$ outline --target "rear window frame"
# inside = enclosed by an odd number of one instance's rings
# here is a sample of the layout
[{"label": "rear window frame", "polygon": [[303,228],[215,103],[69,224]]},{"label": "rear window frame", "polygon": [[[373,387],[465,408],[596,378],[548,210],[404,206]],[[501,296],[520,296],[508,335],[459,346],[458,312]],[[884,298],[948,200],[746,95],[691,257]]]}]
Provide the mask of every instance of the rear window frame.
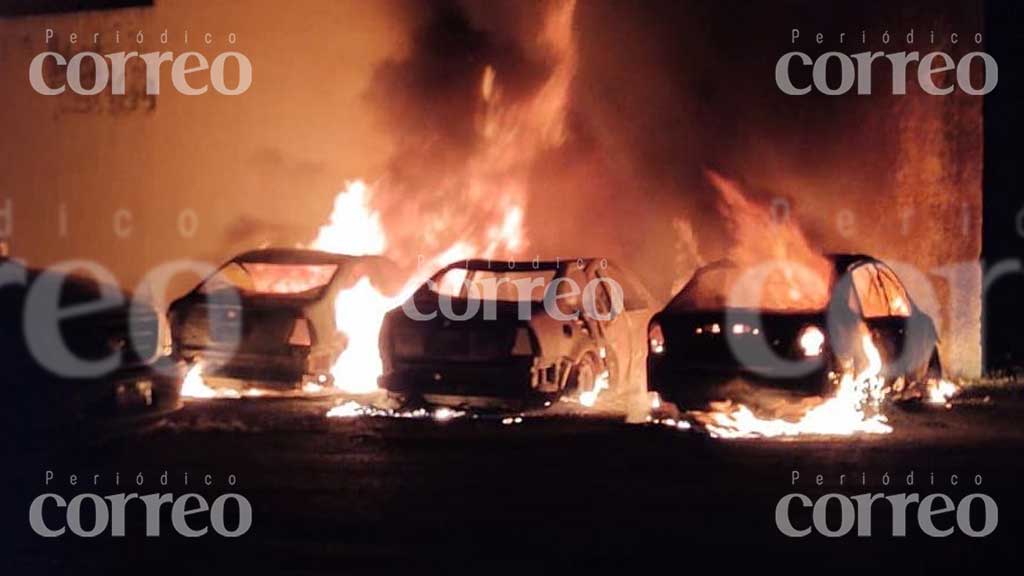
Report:
[{"label": "rear window frame", "polygon": [[[219,293],[228,288],[236,290],[241,297],[249,298],[282,299],[315,301],[321,299],[328,289],[337,279],[342,270],[343,266],[334,262],[280,262],[249,260],[231,260],[224,264],[197,286],[195,292],[202,295],[208,296]],[[205,290],[206,285],[225,270],[232,266],[237,266],[247,273],[252,274],[245,268],[246,264],[288,266],[300,267],[304,266],[325,267],[333,267],[334,269],[328,280],[321,285],[299,292],[267,292],[247,290],[236,285],[227,285],[223,288],[215,290]]]}]

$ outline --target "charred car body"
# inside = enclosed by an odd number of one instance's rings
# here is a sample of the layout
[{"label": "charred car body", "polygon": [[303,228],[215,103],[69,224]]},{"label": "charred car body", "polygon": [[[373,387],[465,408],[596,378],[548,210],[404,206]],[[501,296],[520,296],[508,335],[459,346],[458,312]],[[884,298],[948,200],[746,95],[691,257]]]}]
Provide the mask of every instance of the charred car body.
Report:
[{"label": "charred car body", "polygon": [[363,277],[384,291],[395,290],[398,274],[389,260],[375,256],[350,256],[303,249],[264,249],[241,254],[226,263],[191,292],[170,305],[169,318],[175,353],[189,363],[201,363],[205,381],[215,385],[242,389],[255,386],[281,390],[296,389],[311,383],[325,387],[334,382],[330,369],[347,346],[347,337],[336,326],[335,301],[339,292],[351,287]]},{"label": "charred car body", "polygon": [[178,408],[184,366],[169,359],[169,342],[156,309],[121,292],[118,287],[64,272],[31,269],[14,260],[0,260],[0,348],[5,382],[12,399],[6,403],[11,412],[6,421],[19,433],[69,431],[123,427]]},{"label": "charred car body", "polygon": [[579,393],[585,404],[607,387],[612,395],[632,384],[643,387],[644,329],[652,312],[647,292],[631,274],[602,258],[562,261],[509,263],[474,260],[454,264],[442,269],[401,307],[388,312],[381,329],[380,344],[384,372],[378,384],[401,400],[453,406],[504,407],[547,401],[568,392]]},{"label": "charred car body", "polygon": [[731,385],[738,382],[798,395],[828,394],[837,371],[865,364],[861,335],[869,334],[883,361],[883,375],[888,383],[895,385],[895,399],[913,399],[919,397],[923,380],[942,376],[934,321],[917,307],[894,272],[882,262],[865,255],[832,255],[828,259],[830,269],[825,305],[806,308],[759,308],[729,300],[743,270],[725,260],[700,268],[684,288],[651,321],[648,332],[648,388],[682,408],[703,408],[711,401],[728,399]]}]

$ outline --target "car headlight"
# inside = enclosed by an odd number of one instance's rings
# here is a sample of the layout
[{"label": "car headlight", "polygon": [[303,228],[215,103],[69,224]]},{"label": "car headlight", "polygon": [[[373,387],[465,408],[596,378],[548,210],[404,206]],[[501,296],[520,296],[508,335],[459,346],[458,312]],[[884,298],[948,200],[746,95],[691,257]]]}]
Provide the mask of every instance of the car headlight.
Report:
[{"label": "car headlight", "polygon": [[665,353],[665,338],[661,327],[659,323],[655,321],[652,321],[649,326],[648,333],[648,341],[650,353],[659,355]]},{"label": "car headlight", "polygon": [[811,357],[818,356],[823,352],[825,341],[825,335],[819,327],[813,325],[809,325],[802,329],[798,336],[797,344],[800,350],[805,357]]}]

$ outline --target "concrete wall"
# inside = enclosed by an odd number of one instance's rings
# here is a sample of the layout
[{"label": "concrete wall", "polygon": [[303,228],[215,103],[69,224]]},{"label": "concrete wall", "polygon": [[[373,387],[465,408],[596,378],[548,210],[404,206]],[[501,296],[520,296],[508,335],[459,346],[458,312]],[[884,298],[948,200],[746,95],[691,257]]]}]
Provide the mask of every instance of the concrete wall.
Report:
[{"label": "concrete wall", "polygon": [[[824,251],[862,251],[904,263],[913,293],[941,324],[944,362],[957,373],[974,374],[980,369],[980,308],[981,98],[961,96],[935,97],[924,94],[793,98],[781,94],[772,79],[775,60],[790,49],[789,30],[801,27],[805,40],[797,47],[815,55],[832,48],[839,32],[917,29],[921,51],[926,30],[972,34],[981,28],[980,3],[925,2],[866,8],[860,3],[793,2],[771,7],[732,2],[705,4],[653,3],[643,9],[622,3],[579,3],[575,19],[580,59],[570,110],[572,136],[564,147],[540,161],[527,214],[532,249],[556,255],[607,251],[630,260],[663,292],[691,270],[679,262],[678,217],[688,218],[701,251],[711,257],[721,246],[721,226],[703,170],[710,167],[747,185],[758,198],[784,197],[791,201],[794,215]],[[375,69],[388,58],[401,58],[408,47],[410,11],[386,2],[307,0],[287,5],[272,1],[164,0],[149,8],[0,19],[0,79],[4,88],[0,117],[5,134],[0,143],[0,215],[13,203],[11,252],[39,265],[72,258],[98,259],[130,287],[150,268],[176,258],[201,258],[215,263],[248,246],[308,242],[330,211],[332,198],[348,179],[384,176],[401,133],[384,133],[374,118],[383,108],[365,95]],[[92,33],[101,33],[102,53],[121,50],[111,39],[119,29],[123,49],[135,50],[134,33],[144,32],[143,51],[197,49],[210,57],[230,48],[245,53],[255,67],[252,87],[242,96],[183,96],[168,87],[153,99],[43,97],[32,91],[27,78],[30,59],[45,48],[45,29],[55,30],[61,53],[90,48]],[[501,16],[487,25],[528,28],[530,19]],[[178,219],[196,215],[195,236],[181,236]],[[114,228],[130,212],[131,233],[122,239]],[[481,20],[494,13],[484,1],[471,13]],[[810,41],[818,30],[834,39],[820,47]],[[898,51],[875,39],[864,49]],[[214,34],[212,46],[198,44],[206,31]],[[500,14],[514,14],[518,5],[510,2]],[[69,45],[71,32],[78,32],[80,45]],[[174,290],[183,290],[193,279],[183,278]],[[966,50],[941,44],[957,56]],[[565,220],[573,209],[586,216]],[[165,28],[170,42],[158,43]],[[226,45],[232,31],[238,44]]]}]

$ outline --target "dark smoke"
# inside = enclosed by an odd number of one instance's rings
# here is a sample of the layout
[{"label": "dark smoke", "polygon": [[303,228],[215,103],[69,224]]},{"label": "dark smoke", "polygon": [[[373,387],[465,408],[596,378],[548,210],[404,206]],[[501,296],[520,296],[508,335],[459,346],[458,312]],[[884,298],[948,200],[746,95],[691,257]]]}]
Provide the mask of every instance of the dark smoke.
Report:
[{"label": "dark smoke", "polygon": [[[980,29],[980,5],[954,2],[887,4],[788,2],[783,7],[736,2],[686,3],[666,2],[579,2],[573,15],[578,61],[567,112],[568,136],[563,143],[536,156],[524,170],[529,191],[526,221],[530,256],[608,255],[629,261],[663,297],[698,261],[723,256],[732,240],[716,213],[717,197],[703,175],[710,168],[741,182],[759,203],[781,197],[821,251],[858,250],[929,266],[948,259],[976,257],[980,246],[974,237],[950,246],[943,231],[962,199],[977,208],[980,191],[980,98],[888,95],[887,69],[878,69],[874,95],[786,97],[774,84],[774,65],[779,56],[796,48],[815,56],[828,50],[855,51],[948,50],[956,58],[971,48],[941,44],[942,33],[972,34]],[[478,200],[468,198],[457,175],[480,144],[475,126],[480,78],[486,65],[493,66],[510,102],[527,99],[541,87],[554,66],[536,42],[551,2],[412,2],[400,12],[412,27],[408,56],[380,67],[368,96],[378,111],[382,127],[399,138],[388,177],[385,217],[407,218],[413,209],[420,214],[443,213]],[[914,242],[893,235],[900,223],[898,208],[909,205],[918,207]],[[848,208],[855,216],[854,236],[837,233],[836,214]],[[914,28],[917,44],[907,47],[881,44],[882,31],[901,38]],[[858,39],[862,29],[869,33],[867,45],[838,45],[839,32]],[[934,156],[952,159],[956,153],[956,166],[930,166]],[[692,231],[692,247],[680,246],[680,232]],[[796,47],[790,43],[790,29],[799,28],[803,36]],[[927,44],[929,30],[939,32],[939,44]],[[813,43],[817,31],[830,38],[823,46]]]}]

